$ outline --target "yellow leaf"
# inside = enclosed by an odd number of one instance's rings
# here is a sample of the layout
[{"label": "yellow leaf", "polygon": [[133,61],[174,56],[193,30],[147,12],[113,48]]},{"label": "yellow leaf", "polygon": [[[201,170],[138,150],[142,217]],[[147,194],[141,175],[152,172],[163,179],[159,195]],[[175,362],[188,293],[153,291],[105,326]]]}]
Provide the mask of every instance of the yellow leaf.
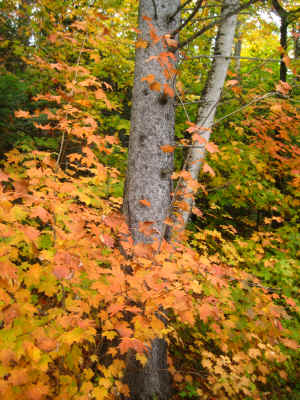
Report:
[{"label": "yellow leaf", "polygon": [[136,48],[147,48],[148,46],[148,42],[143,40],[138,40],[136,43]]},{"label": "yellow leaf", "polygon": [[141,363],[143,367],[145,366],[147,362],[147,358],[145,354],[138,353],[137,355],[136,353],[136,359]]},{"label": "yellow leaf", "polygon": [[102,336],[106,337],[108,340],[112,340],[116,335],[117,337],[117,333],[114,331],[106,331],[102,333]]},{"label": "yellow leaf", "polygon": [[104,400],[106,397],[107,399],[108,391],[105,387],[96,387],[93,391],[92,393],[96,400]]}]

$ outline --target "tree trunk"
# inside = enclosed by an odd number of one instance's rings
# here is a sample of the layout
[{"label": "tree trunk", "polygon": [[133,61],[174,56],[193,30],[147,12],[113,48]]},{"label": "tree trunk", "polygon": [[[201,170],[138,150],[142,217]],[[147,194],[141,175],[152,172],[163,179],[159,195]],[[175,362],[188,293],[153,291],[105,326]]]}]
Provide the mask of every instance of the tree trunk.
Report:
[{"label": "tree trunk", "polygon": [[240,59],[242,48],[242,41],[240,29],[241,29],[241,21],[237,21],[235,37],[234,54],[235,57],[239,57],[235,60],[235,71],[240,85],[241,83],[241,72],[240,74],[241,63]]},{"label": "tree trunk", "polygon": [[[179,12],[173,19],[168,18],[180,7],[180,0],[140,0],[139,11],[139,28],[140,32],[135,61],[135,73],[132,102],[130,139],[129,144],[128,164],[125,188],[123,209],[135,243],[140,242],[150,242],[156,237],[161,238],[164,234],[165,226],[164,221],[169,213],[171,194],[171,175],[173,171],[173,155],[162,151],[161,146],[170,144],[174,142],[175,107],[174,98],[164,94],[164,85],[168,83],[170,87],[176,83],[169,66],[168,72],[156,59],[148,59],[170,51],[163,36],[175,30],[179,26],[180,18]],[[144,368],[137,362],[133,353],[128,353],[124,382],[128,384],[130,391],[130,399],[141,400],[164,400],[170,397],[170,378],[167,367],[167,345],[165,341],[157,338],[153,340],[151,349],[149,350],[147,363]],[[147,238],[139,229],[142,222],[152,222],[155,233]],[[168,57],[168,61],[175,67],[177,62],[176,57],[173,52],[172,57]],[[154,80],[160,84],[160,91],[158,83],[151,86],[153,90],[149,87]],[[149,83],[141,78],[149,77]]]},{"label": "tree trunk", "polygon": [[[214,121],[217,105],[219,101],[224,84],[230,60],[225,58],[231,55],[237,21],[237,15],[233,15],[225,20],[219,27],[215,47],[214,54],[224,56],[220,57],[214,58],[201,99],[201,105],[198,110],[197,125],[206,129],[201,136],[208,142],[210,139],[210,130]],[[187,169],[190,173],[193,179],[198,179],[199,172],[203,162],[206,153],[205,146],[201,143],[197,141],[193,144],[196,146],[189,151]],[[187,224],[191,211],[193,203],[193,191],[184,184],[181,191],[185,197],[184,201],[188,204],[189,211],[183,211],[181,215],[183,218],[183,228]],[[221,13],[221,18],[239,5],[239,0],[224,0],[223,7]]]},{"label": "tree trunk", "polygon": [[280,73],[280,80],[284,82],[286,82],[287,76],[287,68],[285,62],[284,63],[283,58],[286,54],[287,48],[287,40],[288,18],[288,12],[282,7],[278,1],[279,0],[272,0],[273,7],[274,7],[277,13],[280,18],[280,38],[281,52]]},{"label": "tree trunk", "polygon": [[[149,22],[154,27],[156,35],[160,37],[173,31],[179,24],[179,12],[170,22],[169,18],[180,5],[180,0],[140,0],[139,15],[139,29],[141,33],[141,39],[148,42],[147,48],[136,48],[135,75],[132,102],[130,139],[129,144],[128,165],[125,188],[123,211],[126,217],[135,242],[146,242],[154,239],[145,237],[139,230],[140,223],[147,221],[153,222],[153,227],[156,231],[157,238],[164,234],[164,221],[168,215],[171,195],[171,175],[173,171],[173,154],[163,152],[160,147],[174,142],[174,131],[175,113],[174,98],[168,96],[163,93],[163,84],[173,85],[166,70],[154,59],[148,61],[150,57],[157,56],[161,53],[170,51],[162,39],[154,45],[149,35]],[[156,80],[162,86],[160,91],[151,90],[147,82],[140,79],[154,74]],[[147,200],[151,205],[144,205],[140,200]],[[169,57],[168,60],[176,66],[176,62]],[[143,16],[150,17],[152,21],[146,21]]]}]

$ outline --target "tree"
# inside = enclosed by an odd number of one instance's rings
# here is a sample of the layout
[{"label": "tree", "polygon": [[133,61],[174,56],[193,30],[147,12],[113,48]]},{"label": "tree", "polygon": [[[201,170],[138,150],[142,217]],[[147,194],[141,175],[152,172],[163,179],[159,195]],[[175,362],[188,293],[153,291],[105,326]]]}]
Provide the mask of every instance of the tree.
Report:
[{"label": "tree", "polygon": [[[123,209],[125,214],[135,242],[147,242],[155,237],[163,238],[165,227],[164,221],[168,217],[172,188],[171,175],[173,171],[173,154],[164,152],[161,147],[174,142],[175,107],[174,102],[174,88],[176,76],[176,68],[177,56],[171,51],[176,39],[171,39],[169,33],[179,25],[180,17],[177,11],[180,5],[180,0],[141,0],[139,7],[139,38],[137,42],[134,85],[133,90],[127,177],[126,175],[125,193]],[[154,339],[151,350],[149,350],[147,366],[143,369],[140,368],[133,354],[129,354],[125,376],[125,380],[130,387],[131,397],[145,400],[155,398],[164,399],[170,396],[170,383],[166,359],[166,343],[161,339]],[[142,224],[148,222],[153,223],[153,234],[148,238],[140,231]]]},{"label": "tree", "polygon": [[[205,87],[201,97],[201,104],[198,110],[197,125],[191,129],[195,134],[194,146],[190,150],[187,157],[187,170],[193,180],[197,180],[200,169],[203,164],[206,151],[210,138],[211,131],[215,116],[218,103],[220,99],[230,61],[229,57],[231,54],[234,41],[235,32],[237,21],[237,15],[235,14],[226,19],[225,16],[239,5],[239,0],[224,0],[221,16],[222,22],[219,27],[215,46],[213,63],[207,79]],[[188,221],[193,203],[192,191],[185,183],[181,189],[181,195],[186,199],[184,200],[188,205],[188,209],[182,211],[183,227],[185,227]]]},{"label": "tree", "polygon": [[[177,54],[174,49],[182,46],[177,44],[177,35],[192,19],[203,3],[197,0],[193,13],[182,23],[179,16],[180,2],[169,0],[141,0],[139,10],[139,38],[137,42],[134,85],[133,89],[130,138],[123,210],[135,242],[150,242],[157,238],[161,241],[166,238],[166,219],[170,214],[172,185],[171,176],[173,172],[173,153],[167,149],[174,141],[174,129],[175,113],[174,102]],[[203,95],[204,106],[199,109],[198,126],[206,128],[205,140],[209,142],[209,133],[214,117],[217,104],[221,94],[229,63],[228,57],[232,48],[239,5],[238,0],[225,0],[220,17],[221,22],[216,42],[215,55],[220,55],[221,58],[216,57]],[[165,400],[170,393],[166,359],[166,345],[163,339],[155,339],[149,352],[147,366],[141,370],[132,353],[128,356],[125,380],[129,385],[132,398],[145,400],[155,397]],[[197,179],[204,153],[202,149],[193,149],[189,157],[189,169],[193,178]],[[152,232],[147,238],[143,232],[143,226],[146,222],[152,224]],[[190,212],[183,214],[186,222]],[[210,28],[217,23],[211,23]]]}]

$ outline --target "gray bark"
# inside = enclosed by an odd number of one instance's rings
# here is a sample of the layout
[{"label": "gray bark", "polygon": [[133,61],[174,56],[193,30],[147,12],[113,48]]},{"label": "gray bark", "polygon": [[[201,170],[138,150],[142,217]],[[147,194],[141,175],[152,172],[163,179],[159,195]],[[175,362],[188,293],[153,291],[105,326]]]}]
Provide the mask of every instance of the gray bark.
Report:
[{"label": "gray bark", "polygon": [[296,59],[300,58],[300,36],[297,35],[300,35],[300,23],[298,23],[293,31],[295,34],[296,35],[294,39],[294,58]]},{"label": "gray bark", "polygon": [[[175,99],[164,95],[163,86],[166,82],[170,87],[172,83],[164,73],[162,66],[155,60],[149,61],[149,57],[157,56],[161,53],[171,51],[165,45],[164,39],[154,44],[150,39],[149,28],[150,22],[159,37],[170,33],[179,26],[180,18],[180,12],[172,18],[180,4],[180,0],[140,0],[139,11],[139,28],[141,32],[140,39],[148,42],[147,48],[136,48],[135,73],[132,102],[131,121],[127,174],[126,178],[123,209],[135,243],[140,242],[150,242],[156,237],[163,237],[165,228],[164,221],[168,215],[171,199],[171,175],[173,171],[173,153],[164,153],[160,147],[174,142]],[[131,351],[127,356],[124,382],[128,384],[130,391],[130,399],[139,400],[164,400],[169,398],[171,385],[167,365],[167,343],[162,339],[157,338],[152,341],[152,346],[147,355],[148,359],[144,368],[135,360],[135,356]],[[144,236],[139,230],[139,223],[151,221],[156,233],[149,237]],[[142,78],[154,74],[155,80],[161,84],[161,92],[152,91],[147,82],[141,80]],[[146,200],[150,202],[149,206],[142,204],[139,200]],[[152,19],[147,22],[143,17],[145,16]],[[176,66],[176,60],[168,59]]]},{"label": "gray bark", "polygon": [[[167,83],[171,86],[171,81],[167,79],[160,64],[156,60],[146,61],[151,57],[170,50],[164,47],[162,39],[154,45],[149,36],[149,27],[143,16],[152,18],[151,22],[156,30],[156,34],[160,36],[170,33],[179,25],[180,17],[179,12],[173,19],[169,18],[180,5],[180,0],[140,0],[139,17],[139,29],[142,33],[142,39],[148,41],[149,45],[146,49],[140,48],[136,49],[135,74],[132,102],[131,121],[131,127],[129,144],[128,165],[125,188],[123,210],[131,230],[135,242],[146,242],[152,239],[144,236],[139,230],[139,223],[147,221],[153,222],[153,227],[156,231],[156,236],[160,237],[164,231],[164,221],[168,214],[171,195],[171,175],[173,171],[173,154],[163,152],[160,147],[174,142],[175,103],[173,98],[163,95],[163,84]],[[162,84],[161,93],[150,90],[147,82],[140,80],[150,74],[154,75],[156,80]],[[139,201],[146,200],[150,202],[149,208]]]},{"label": "gray bark", "polygon": [[[214,54],[223,56],[214,58],[201,99],[201,104],[198,111],[197,126],[207,129],[201,135],[208,143],[210,139],[210,130],[214,121],[217,105],[219,101],[224,84],[230,60],[225,58],[231,55],[237,21],[237,15],[233,15],[223,21],[219,27],[215,47]],[[187,169],[190,173],[193,179],[198,179],[199,172],[204,160],[206,152],[205,146],[196,140],[193,144],[197,146],[190,149],[188,156],[188,160]],[[185,197],[184,201],[188,204],[189,211],[182,211],[181,215],[183,219],[183,227],[186,227],[191,211],[193,204],[193,191],[184,184],[180,191]],[[239,0],[224,0],[220,18],[222,18],[233,9],[239,7]]]},{"label": "gray bark", "polygon": [[241,64],[240,58],[242,49],[242,41],[240,29],[241,27],[241,23],[242,22],[238,21],[236,26],[235,41],[234,52],[234,56],[237,57],[235,61],[235,71],[237,75],[237,78],[241,84],[241,76],[240,72]]}]

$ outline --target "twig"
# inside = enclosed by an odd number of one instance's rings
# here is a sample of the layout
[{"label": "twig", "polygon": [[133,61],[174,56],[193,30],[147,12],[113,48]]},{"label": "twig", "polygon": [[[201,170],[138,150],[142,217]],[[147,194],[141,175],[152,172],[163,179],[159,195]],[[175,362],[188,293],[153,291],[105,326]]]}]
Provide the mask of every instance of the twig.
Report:
[{"label": "twig", "polygon": [[240,12],[240,11],[249,7],[255,3],[262,0],[251,0],[246,3],[240,6],[235,8],[231,11],[226,14],[223,18],[218,19],[218,21],[215,21],[205,26],[189,38],[177,46],[177,50],[178,50],[184,47],[210,29],[226,20],[230,17]]},{"label": "twig", "polygon": [[[267,58],[250,57],[240,56],[233,56],[213,55],[197,55],[199,56],[188,57],[188,56],[183,59],[182,61],[187,61],[196,59],[207,58],[218,58],[231,59],[250,60],[266,62],[281,62],[281,59],[274,59],[270,58],[266,59]],[[299,58],[295,58],[297,59],[292,59],[295,60],[300,60]]]},{"label": "twig", "polygon": [[175,16],[188,4],[193,0],[187,0],[186,2],[179,6],[175,12],[170,16],[168,20],[170,21],[168,22],[172,21]]},{"label": "twig", "polygon": [[181,31],[193,18],[201,7],[202,1],[204,0],[198,0],[195,6],[193,11],[185,21],[176,29],[171,33],[172,38],[173,37]]}]

